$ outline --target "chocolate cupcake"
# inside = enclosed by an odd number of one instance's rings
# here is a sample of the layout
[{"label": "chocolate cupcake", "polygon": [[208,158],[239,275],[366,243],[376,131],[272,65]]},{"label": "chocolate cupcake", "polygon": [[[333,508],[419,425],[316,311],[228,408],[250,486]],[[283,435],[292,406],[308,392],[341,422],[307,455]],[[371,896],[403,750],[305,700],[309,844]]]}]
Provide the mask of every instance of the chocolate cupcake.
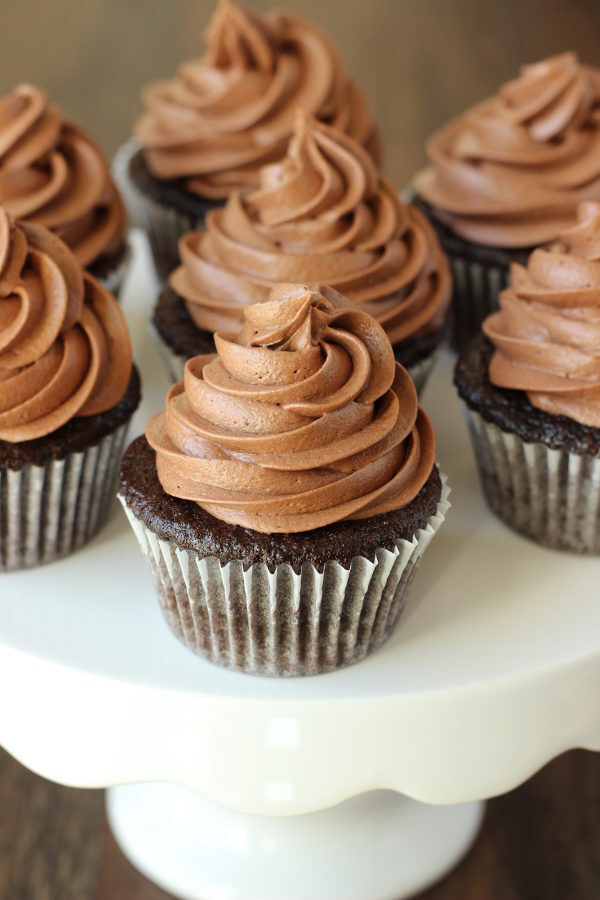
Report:
[{"label": "chocolate cupcake", "polygon": [[83,272],[69,248],[52,231],[31,222],[14,222],[0,206],[0,571],[19,569],[51,561],[80,547],[94,535],[105,519],[125,441],[127,425],[140,399],[139,377],[132,365],[130,338],[122,315],[115,298],[93,276]]},{"label": "chocolate cupcake", "polygon": [[101,281],[111,293],[118,294],[126,273],[130,257],[130,250],[127,240],[127,220],[124,206],[101,151],[89,135],[77,125],[67,121],[56,107],[50,104],[44,92],[33,85],[21,84],[0,101],[0,202],[8,214],[16,219],[47,227],[68,245],[80,265]]},{"label": "chocolate cupcake", "polygon": [[484,320],[482,335],[475,339],[460,358],[454,379],[464,403],[484,494],[492,510],[513,529],[537,542],[553,548],[592,554],[600,553],[600,283],[600,204],[589,203],[578,206],[578,225],[562,233],[558,242],[546,249],[535,249],[526,268],[514,262],[511,267],[511,286],[500,295],[500,310]]},{"label": "chocolate cupcake", "polygon": [[498,294],[508,283],[510,261],[524,264],[533,249],[557,239],[558,235],[575,223],[577,203],[586,200],[600,200],[600,70],[581,65],[573,53],[565,53],[532,65],[524,66],[520,77],[502,87],[497,95],[475,107],[434,134],[426,145],[431,165],[413,180],[419,202],[434,224],[453,267],[454,342],[459,349],[479,330],[482,320],[497,307]]},{"label": "chocolate cupcake", "polygon": [[207,49],[203,59],[182,64],[175,78],[148,86],[142,95],[146,111],[135,127],[135,142],[119,156],[118,166],[127,166],[134,197],[133,216],[147,228],[160,281],[164,281],[178,263],[177,240],[182,233],[200,227],[208,210],[222,204],[233,190],[256,186],[259,167],[282,157],[293,128],[294,115],[299,108],[348,132],[372,152],[378,153],[378,138],[364,97],[345,72],[333,43],[315,24],[293,13],[275,11],[262,15],[227,0],[221,0],[205,34]]},{"label": "chocolate cupcake", "polygon": [[145,436],[132,444],[123,460],[120,482],[120,498],[151,569],[164,617],[178,638],[193,651],[220,665],[253,673],[273,675],[305,675],[328,671],[356,662],[385,642],[396,623],[421,554],[444,518],[448,496],[435,464],[435,436],[406,371],[396,362],[384,330],[365,311],[340,307],[343,297],[326,288],[323,296],[291,284],[275,286],[269,301],[247,307],[241,332],[235,337],[215,334],[217,353],[193,358],[186,363],[184,380],[170,388],[164,410],[149,422]]},{"label": "chocolate cupcake", "polygon": [[378,320],[392,342],[397,360],[408,369],[420,390],[444,340],[451,285],[450,269],[431,226],[419,211],[401,201],[395,188],[380,176],[370,154],[343,132],[299,115],[285,158],[260,170],[258,188],[232,194],[224,208],[208,213],[205,229],[184,235],[180,241],[181,264],[172,274],[155,310],[154,323],[168,353],[169,370],[179,378],[191,349],[202,353],[211,332],[240,328],[245,305],[266,300],[273,284],[284,281],[313,285],[327,284],[346,296],[348,305],[357,305]]}]

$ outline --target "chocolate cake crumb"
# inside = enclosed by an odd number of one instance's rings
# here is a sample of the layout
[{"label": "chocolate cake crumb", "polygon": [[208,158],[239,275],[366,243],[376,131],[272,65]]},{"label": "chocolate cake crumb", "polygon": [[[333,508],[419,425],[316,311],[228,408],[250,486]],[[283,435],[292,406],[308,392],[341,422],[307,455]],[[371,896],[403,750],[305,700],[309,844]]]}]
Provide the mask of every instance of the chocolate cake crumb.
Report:
[{"label": "chocolate cake crumb", "polygon": [[164,491],[157,476],[154,452],[142,435],[130,445],[123,459],[120,475],[120,492],[135,515],[160,538],[195,552],[202,557],[216,557],[222,565],[232,560],[242,560],[245,569],[256,563],[265,563],[271,572],[279,565],[288,562],[297,573],[304,562],[312,563],[318,571],[322,571],[326,562],[333,559],[348,567],[355,556],[362,556],[374,562],[376,548],[393,549],[397,539],[410,540],[418,529],[423,528],[436,510],[441,494],[441,481],[437,466],[433,469],[426,483],[413,501],[401,509],[357,521],[347,520],[305,532],[286,534],[266,534],[220,521],[193,502],[172,497]]},{"label": "chocolate cake crumb", "polygon": [[208,210],[219,207],[224,204],[224,200],[204,198],[189,191],[185,186],[185,179],[159,179],[152,175],[146,163],[143,149],[139,149],[131,158],[129,162],[129,176],[140,192],[150,197],[160,204],[169,207],[173,207],[194,219],[202,220]]},{"label": "chocolate cake crumb", "polygon": [[568,448],[571,452],[582,455],[600,455],[600,429],[584,425],[566,416],[550,414],[533,406],[524,391],[502,389],[495,386],[489,381],[488,370],[494,347],[483,333],[475,337],[459,357],[455,370],[454,379],[459,395],[466,404],[481,415],[485,420],[494,424],[504,431],[516,433],[527,443],[540,442],[553,449]]},{"label": "chocolate cake crumb", "polygon": [[129,419],[139,404],[141,397],[141,385],[139,373],[134,365],[127,389],[122,399],[111,410],[91,416],[79,416],[72,419],[53,433],[37,439],[16,443],[0,440],[0,467],[18,470],[27,464],[44,465],[50,460],[60,460],[72,453],[78,452],[96,444],[109,433],[114,431]]}]

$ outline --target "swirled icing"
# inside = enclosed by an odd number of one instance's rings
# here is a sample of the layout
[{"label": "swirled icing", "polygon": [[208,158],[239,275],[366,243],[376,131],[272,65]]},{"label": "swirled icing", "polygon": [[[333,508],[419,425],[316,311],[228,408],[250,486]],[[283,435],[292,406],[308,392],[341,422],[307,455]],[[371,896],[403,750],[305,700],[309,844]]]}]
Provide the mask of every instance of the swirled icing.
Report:
[{"label": "swirled icing", "polygon": [[524,390],[533,405],[549,413],[566,415],[584,425],[600,428],[600,204],[589,202],[578,206],[578,223],[561,234],[558,241],[547,249],[536,249],[530,257],[526,268],[514,263],[511,268],[511,285],[500,297],[501,310],[484,320],[483,330],[496,348],[489,367],[489,378],[497,387]]},{"label": "swirled icing", "polygon": [[510,248],[536,246],[555,239],[557,235],[574,224],[577,203],[587,200],[600,200],[600,70],[581,65],[574,53],[565,53],[523,68],[520,77],[501,88],[497,96],[480,104],[445,126],[430,138],[426,148],[432,166],[416,176],[415,185],[420,195],[433,206],[435,214],[460,235],[479,244]]},{"label": "swirled icing", "polygon": [[82,270],[68,247],[47,228],[28,222],[14,222],[0,206],[0,440],[13,443],[40,438],[55,431],[75,416],[87,416],[106,411],[117,404],[127,389],[132,367],[131,346],[125,321],[114,297],[97,281]]},{"label": "swirled icing", "polygon": [[415,388],[407,372],[395,361],[390,343],[379,323],[362,310],[343,308],[344,298],[329,288],[321,295],[302,285],[275,285],[270,300],[245,309],[244,326],[238,336],[215,334],[217,353],[188,359],[183,381],[174,385],[167,396],[164,410],[149,422],[145,435],[156,452],[158,478],[167,494],[194,501],[219,519],[266,533],[307,531],[344,519],[361,519],[403,507],[413,499],[430,476],[435,460],[435,436],[428,418],[418,406]]},{"label": "swirled icing", "polygon": [[80,264],[86,267],[102,256],[117,252],[123,246],[126,230],[126,216],[123,204],[99,148],[87,133],[77,126],[65,120],[57,108],[49,104],[45,93],[33,85],[21,84],[0,101],[0,203],[12,217],[48,227],[69,246]]},{"label": "swirled icing", "polygon": [[226,0],[221,0],[205,35],[208,47],[204,59],[183,64],[174,79],[149,85],[142,94],[146,111],[135,126],[135,134],[144,148],[147,165],[154,176],[161,179],[183,179],[187,190],[206,197],[224,198],[234,189],[256,184],[258,167],[283,156],[298,108],[346,131],[377,155],[378,139],[364,96],[345,73],[335,47],[321,30],[305,18],[286,12],[271,12],[264,16]]},{"label": "swirled icing", "polygon": [[371,157],[356,141],[338,130],[298,115],[293,137],[284,160],[261,168],[258,189],[232,193],[225,207],[208,213],[205,229],[184,235],[180,241],[181,266],[171,275],[170,285],[185,301],[196,326],[212,332],[238,326],[246,304],[266,299],[273,284],[278,282],[327,283],[375,317],[383,326],[393,344],[434,330],[443,324],[452,285],[448,264],[426,219],[416,209],[401,202],[394,188],[380,176]]}]

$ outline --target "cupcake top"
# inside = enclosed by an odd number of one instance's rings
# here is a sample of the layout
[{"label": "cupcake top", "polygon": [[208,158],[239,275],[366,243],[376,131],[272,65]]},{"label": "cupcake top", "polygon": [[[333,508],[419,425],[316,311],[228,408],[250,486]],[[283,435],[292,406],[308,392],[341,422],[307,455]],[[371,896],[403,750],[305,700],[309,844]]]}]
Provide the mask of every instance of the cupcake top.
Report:
[{"label": "cupcake top", "polygon": [[180,240],[181,265],[171,276],[170,285],[185,301],[196,326],[211,332],[240,326],[246,304],[266,299],[274,282],[326,283],[347,296],[350,305],[360,305],[381,323],[393,344],[422,335],[443,325],[451,288],[449,267],[429,224],[417,210],[401,202],[395,189],[379,175],[374,161],[359,143],[341,131],[297,115],[294,133],[283,161],[262,167],[257,189],[232,193],[225,207],[209,212],[204,230],[187,233]]},{"label": "cupcake top", "polygon": [[524,66],[520,77],[502,87],[497,95],[475,107],[434,134],[426,144],[431,166],[416,177],[415,185],[419,193],[434,209],[435,214],[458,234],[475,243],[504,248],[531,247],[556,239],[558,234],[575,223],[575,210],[579,201],[600,199],[600,70],[581,65],[574,53],[565,53],[535,64]]},{"label": "cupcake top", "polygon": [[100,283],[83,271],[69,248],[48,229],[30,222],[14,222],[0,206],[0,440],[15,443],[39,438],[54,432],[75,416],[88,416],[103,412],[115,406],[125,393],[132,370],[131,344],[125,321],[116,300]]},{"label": "cupcake top", "polygon": [[435,436],[428,418],[418,405],[415,388],[407,372],[395,361],[390,343],[379,324],[363,310],[343,308],[344,298],[327,287],[319,293],[304,285],[275,285],[268,302],[250,305],[245,311],[243,328],[237,337],[216,333],[217,353],[188,359],[183,380],[170,388],[163,411],[149,422],[145,436],[156,452],[158,478],[167,494],[195,502],[218,519],[266,533],[307,531],[345,519],[361,519],[403,507],[414,499],[431,474],[435,460]]},{"label": "cupcake top", "polygon": [[537,249],[530,256],[527,267],[516,264],[511,265],[511,286],[500,295],[500,311],[488,317],[483,324],[483,330],[496,348],[488,370],[491,382],[499,387],[526,391],[531,404],[547,412],[565,415],[584,425],[600,428],[600,203],[581,203],[577,210],[577,224],[561,234],[558,241],[547,249]]},{"label": "cupcake top", "polygon": [[159,179],[183,179],[188,191],[205,197],[224,198],[234,189],[256,184],[258,166],[282,157],[293,126],[294,115],[299,108],[341,128],[375,153],[379,142],[364,96],[344,71],[335,47],[320,29],[302,17],[286,12],[274,11],[263,16],[226,0],[221,0],[205,35],[207,51],[203,59],[182,65],[175,78],[150,85],[142,94],[146,112],[135,126],[135,134],[145,150],[145,159],[152,174]]},{"label": "cupcake top", "polygon": [[101,257],[117,252],[124,245],[126,231],[126,216],[124,207],[101,152],[89,135],[79,127],[65,120],[60,111],[49,103],[43,91],[31,85],[21,84],[0,101],[0,202],[11,216],[49,228],[69,246],[80,265],[87,267]]}]

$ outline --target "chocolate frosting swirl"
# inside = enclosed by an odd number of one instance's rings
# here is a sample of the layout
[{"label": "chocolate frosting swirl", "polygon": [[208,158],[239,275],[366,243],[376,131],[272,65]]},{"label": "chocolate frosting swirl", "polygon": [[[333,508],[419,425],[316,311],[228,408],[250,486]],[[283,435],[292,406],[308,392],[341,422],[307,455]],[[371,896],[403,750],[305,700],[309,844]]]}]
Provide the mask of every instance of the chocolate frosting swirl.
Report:
[{"label": "chocolate frosting swirl", "polygon": [[102,256],[113,254],[123,246],[126,230],[126,216],[123,204],[101,152],[89,135],[77,126],[65,120],[57,108],[49,104],[45,93],[32,85],[21,84],[0,101],[0,202],[11,216],[49,228],[69,246],[80,264],[86,267]]},{"label": "chocolate frosting swirl", "polygon": [[14,222],[0,206],[0,440],[14,443],[39,438],[55,431],[75,416],[87,416],[106,411],[117,404],[126,391],[132,368],[131,344],[124,318],[114,297],[97,281],[82,270],[68,247],[50,231],[41,226],[27,222]]},{"label": "chocolate frosting swirl", "polygon": [[497,96],[475,107],[434,134],[426,144],[431,166],[416,177],[415,184],[420,195],[433,206],[435,214],[461,236],[479,244],[506,248],[533,247],[554,239],[574,223],[577,203],[587,200],[600,200],[600,70],[580,65],[574,53],[566,53],[523,67],[520,77],[501,88]]},{"label": "chocolate frosting swirl", "polygon": [[217,354],[195,357],[187,361],[184,380],[173,386],[166,398],[165,410],[150,420],[145,436],[156,452],[158,478],[167,494],[194,501],[217,518],[265,533],[306,531],[344,519],[361,519],[403,507],[415,497],[433,470],[435,459],[435,435],[426,414],[419,409],[415,388],[407,372],[396,361],[383,329],[364,310],[343,308],[344,298],[328,288],[317,294],[306,286],[281,284],[274,287],[269,301],[248,307],[239,337],[216,333]]},{"label": "chocolate frosting swirl", "polygon": [[394,188],[379,176],[375,163],[362,146],[340,131],[299,116],[284,160],[261,168],[258,189],[232,193],[225,207],[208,213],[205,230],[187,233],[180,241],[181,266],[170,276],[170,285],[185,301],[196,326],[212,332],[239,326],[246,304],[264,300],[275,282],[326,283],[347,296],[350,305],[360,305],[381,323],[393,344],[418,336],[442,326],[450,297],[451,279],[448,265],[429,223],[417,210],[401,202]]},{"label": "chocolate frosting swirl", "polygon": [[526,391],[531,404],[547,412],[565,415],[587,426],[600,428],[600,203],[583,203],[577,209],[578,224],[560,235],[559,241],[549,248],[534,250],[526,268],[517,264],[511,266],[511,287],[502,293],[500,299],[501,311],[485,319],[483,330],[496,347],[489,369],[490,381],[499,387]]},{"label": "chocolate frosting swirl", "polygon": [[377,156],[378,137],[364,97],[344,71],[335,47],[321,30],[305,19],[287,12],[272,12],[263,16],[226,0],[221,0],[205,35],[208,48],[203,60],[184,63],[174,79],[149,85],[142,94],[146,112],[136,124],[135,134],[145,150],[146,163],[154,176],[160,179],[183,179],[187,190],[205,197],[224,198],[234,189],[256,185],[259,166],[283,157],[298,108],[348,132]]}]

